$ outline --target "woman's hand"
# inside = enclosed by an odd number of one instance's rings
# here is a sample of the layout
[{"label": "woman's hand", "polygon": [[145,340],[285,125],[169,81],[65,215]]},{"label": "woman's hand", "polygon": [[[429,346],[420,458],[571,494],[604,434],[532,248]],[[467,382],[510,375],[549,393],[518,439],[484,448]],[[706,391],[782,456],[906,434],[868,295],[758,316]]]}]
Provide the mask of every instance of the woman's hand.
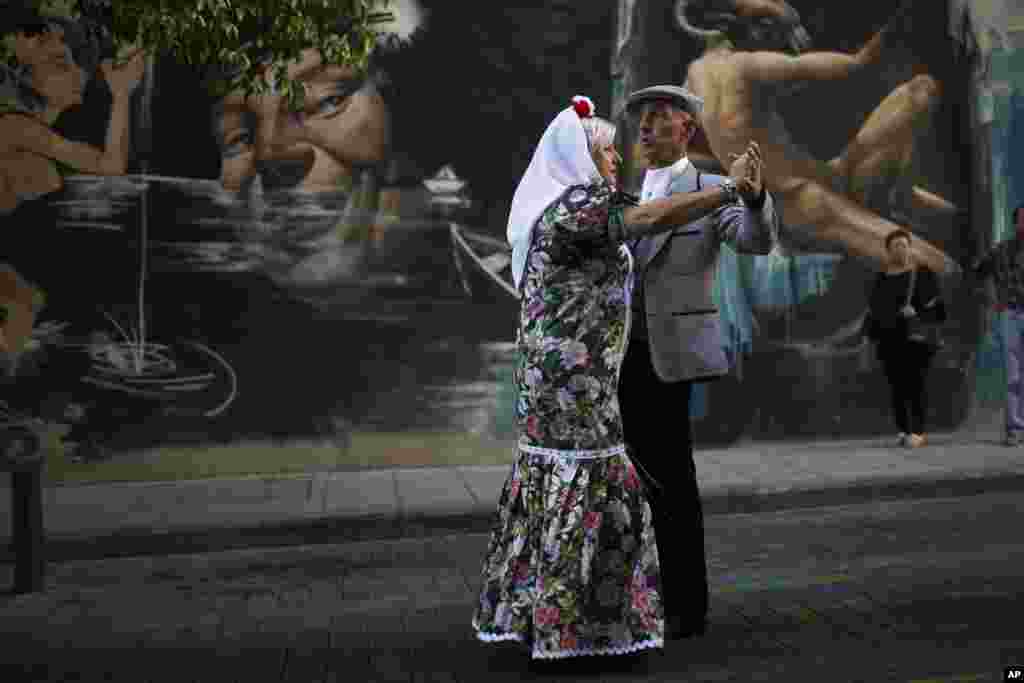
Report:
[{"label": "woman's hand", "polygon": [[125,98],[131,95],[140,83],[145,73],[146,65],[146,56],[144,51],[140,49],[135,51],[126,61],[116,64],[111,60],[104,61],[100,67],[103,74],[115,98]]},{"label": "woman's hand", "polygon": [[731,154],[730,178],[735,182],[740,195],[745,202],[755,202],[760,196],[763,189],[763,168],[764,164],[759,147],[756,141],[751,141],[746,151],[740,155]]}]

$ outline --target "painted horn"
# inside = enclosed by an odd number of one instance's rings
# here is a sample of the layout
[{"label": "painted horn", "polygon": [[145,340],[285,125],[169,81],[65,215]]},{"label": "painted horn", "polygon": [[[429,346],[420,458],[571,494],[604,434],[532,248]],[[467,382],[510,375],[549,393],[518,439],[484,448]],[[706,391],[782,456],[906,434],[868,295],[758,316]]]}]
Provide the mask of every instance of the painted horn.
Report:
[{"label": "painted horn", "polygon": [[687,17],[687,12],[691,5],[697,4],[701,0],[676,0],[675,9],[676,20],[678,25],[681,30],[689,35],[705,40],[722,38],[725,34],[720,29],[702,29],[695,26],[691,23]]}]

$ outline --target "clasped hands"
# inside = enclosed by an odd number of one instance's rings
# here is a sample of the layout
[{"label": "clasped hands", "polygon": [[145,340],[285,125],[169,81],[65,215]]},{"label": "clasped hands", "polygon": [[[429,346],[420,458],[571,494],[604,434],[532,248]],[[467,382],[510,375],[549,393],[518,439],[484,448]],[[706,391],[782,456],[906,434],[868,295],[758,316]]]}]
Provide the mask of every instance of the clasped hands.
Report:
[{"label": "clasped hands", "polygon": [[740,197],[746,202],[753,202],[759,199],[763,189],[764,163],[759,146],[756,141],[751,141],[743,154],[730,154],[731,165],[729,171],[729,176],[735,183]]}]

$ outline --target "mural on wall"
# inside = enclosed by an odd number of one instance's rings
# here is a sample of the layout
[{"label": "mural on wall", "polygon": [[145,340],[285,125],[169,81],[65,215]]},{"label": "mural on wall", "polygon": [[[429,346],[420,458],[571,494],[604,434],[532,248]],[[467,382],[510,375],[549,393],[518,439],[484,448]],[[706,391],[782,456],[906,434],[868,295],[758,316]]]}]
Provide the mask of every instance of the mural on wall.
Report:
[{"label": "mural on wall", "polygon": [[[631,89],[651,85],[674,73],[706,101],[702,132],[691,147],[691,159],[703,169],[720,172],[722,160],[752,136],[761,142],[767,165],[766,184],[779,200],[783,222],[778,248],[768,256],[740,256],[725,247],[718,270],[716,292],[729,353],[738,372],[730,381],[702,387],[698,431],[703,440],[877,433],[891,430],[879,397],[886,394],[878,372],[861,363],[865,344],[859,332],[871,278],[884,257],[884,235],[898,226],[913,232],[918,257],[944,278],[953,313],[944,350],[932,378],[953,404],[935,406],[935,427],[950,429],[963,420],[967,409],[966,374],[976,338],[977,307],[962,285],[961,264],[969,259],[970,146],[960,144],[966,84],[964,53],[947,29],[944,6],[937,12],[935,3],[905,2],[894,8],[853,7],[846,4],[772,0],[735,0],[726,4],[709,0],[638,0],[620,3],[620,24],[628,13],[631,36],[620,35],[612,72]],[[775,385],[783,378],[791,390],[788,400],[764,403],[761,392],[740,389]],[[641,154],[632,159],[631,183],[639,184],[644,166]],[[651,55],[673,55],[671,67],[653,65]],[[661,26],[675,25],[675,36],[666,37]],[[636,58],[638,44],[647,54]]]},{"label": "mural on wall", "polygon": [[[950,31],[957,40],[971,47],[979,55],[974,73],[972,99],[976,145],[986,152],[978,156],[978,183],[985,212],[978,224],[978,255],[1014,235],[1013,210],[1024,202],[1024,169],[1020,156],[1011,152],[1024,146],[1024,63],[1024,6],[1004,0],[957,0],[952,6]],[[987,318],[983,336],[978,343],[974,392],[980,409],[993,421],[1001,424],[1006,394],[1005,340],[1008,321],[1005,315],[996,313]]]},{"label": "mural on wall", "polygon": [[[608,62],[614,3],[595,3],[585,14],[558,0],[510,9],[408,1],[391,3],[398,20],[381,39],[365,73],[321,65],[316,51],[306,51],[290,69],[306,86],[306,100],[294,111],[277,96],[212,98],[209,85],[231,74],[213,65],[195,67],[154,58],[109,62],[97,33],[80,20],[21,12],[0,23],[12,48],[5,71],[2,170],[4,245],[0,253],[18,297],[5,300],[3,410],[9,422],[37,418],[72,426],[63,439],[84,458],[101,458],[179,444],[333,444],[344,449],[353,432],[478,434],[507,439],[512,428],[510,385],[516,299],[507,282],[508,252],[503,238],[508,202],[540,131],[565,98],[582,90],[607,107],[609,76],[589,65]],[[20,135],[30,124],[45,132],[46,148],[25,150]]]},{"label": "mural on wall", "polygon": [[[85,20],[43,14],[26,2],[3,5],[6,63],[0,65],[0,209],[4,215],[4,243],[0,254],[12,294],[5,308],[4,360],[9,381],[30,349],[34,360],[18,373],[23,381],[4,392],[3,420],[18,422],[33,414],[66,420],[72,424],[68,437],[76,443],[81,457],[95,452],[125,419],[124,405],[134,404],[128,415],[151,411],[157,402],[166,410],[180,409],[184,403],[206,416],[218,415],[233,401],[235,388],[231,364],[208,346],[191,340],[162,338],[146,334],[144,230],[136,266],[138,314],[128,318],[116,298],[78,295],[102,275],[105,263],[84,264],[91,254],[73,251],[73,242],[60,244],[49,227],[53,217],[40,215],[28,204],[66,188],[68,178],[75,175],[114,176],[126,174],[129,162],[132,103],[146,72],[143,54],[115,55],[101,28]],[[108,97],[100,145],[78,139],[60,126],[65,114],[82,106],[91,87],[94,95],[100,86]],[[17,294],[32,290],[34,304],[29,310],[18,304]],[[41,310],[50,314],[43,324],[34,324]]]},{"label": "mural on wall", "polygon": [[[702,0],[607,0],[586,5],[559,0],[513,6],[405,0],[393,3],[398,21],[379,42],[365,73],[321,65],[312,50],[290,67],[307,88],[297,111],[275,96],[213,98],[209,85],[231,74],[213,65],[190,66],[150,57],[111,54],[101,32],[80,20],[21,11],[0,21],[8,54],[0,76],[0,291],[1,421],[66,424],[65,442],[85,459],[187,445],[328,444],[343,453],[353,434],[408,435],[463,434],[513,438],[512,372],[516,300],[504,236],[509,202],[541,131],[568,96],[585,92],[614,117],[628,91],[658,82],[688,83],[709,102],[697,164],[712,171],[737,138],[760,138],[784,220],[779,249],[764,258],[723,251],[716,292],[735,374],[699,388],[693,408],[701,444],[726,444],[738,439],[889,433],[882,375],[862,364],[861,321],[883,234],[897,224],[914,231],[922,258],[946,277],[953,320],[931,381],[949,401],[933,404],[935,429],[955,428],[967,413],[972,358],[981,369],[979,308],[957,275],[980,247],[972,216],[971,148],[960,134],[967,86],[960,42],[933,3],[907,3],[894,9],[792,0],[735,0],[729,12]],[[639,185],[644,159],[630,154],[627,183]],[[632,149],[628,124],[622,142]]]}]

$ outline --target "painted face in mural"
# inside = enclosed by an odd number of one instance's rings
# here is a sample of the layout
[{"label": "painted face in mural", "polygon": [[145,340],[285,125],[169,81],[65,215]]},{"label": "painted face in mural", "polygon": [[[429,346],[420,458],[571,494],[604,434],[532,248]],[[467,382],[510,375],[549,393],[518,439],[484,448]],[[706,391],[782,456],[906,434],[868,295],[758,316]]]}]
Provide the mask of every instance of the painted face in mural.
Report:
[{"label": "painted face in mural", "polygon": [[687,153],[687,146],[697,126],[691,115],[663,100],[653,100],[642,105],[637,112],[639,128],[638,143],[648,165],[658,168],[668,166],[676,162]]},{"label": "painted face in mural", "polygon": [[81,104],[87,80],[86,72],[72,60],[61,57],[56,59],[38,64],[31,68],[30,81],[34,89],[45,98],[48,108],[61,111],[77,106]]},{"label": "painted face in mural", "polygon": [[36,30],[16,33],[12,38],[15,57],[20,64],[34,67],[50,62],[62,60],[73,62],[70,48],[65,44],[63,27],[56,24],[39,25]]},{"label": "painted face in mural", "polygon": [[227,189],[238,190],[259,175],[265,189],[284,189],[333,190],[350,179],[354,168],[376,164],[384,160],[390,138],[388,110],[371,80],[349,68],[323,65],[317,50],[305,50],[300,61],[289,68],[289,75],[305,84],[306,95],[300,111],[291,111],[283,98],[274,95],[247,98],[241,93],[229,94],[218,109],[216,123],[222,158],[221,182]]},{"label": "painted face in mural", "polygon": [[802,25],[799,13],[784,0],[677,0],[676,13],[680,26],[685,32],[701,39],[715,41],[726,38],[740,49],[781,51],[797,54],[808,49],[811,44],[810,36]]}]

